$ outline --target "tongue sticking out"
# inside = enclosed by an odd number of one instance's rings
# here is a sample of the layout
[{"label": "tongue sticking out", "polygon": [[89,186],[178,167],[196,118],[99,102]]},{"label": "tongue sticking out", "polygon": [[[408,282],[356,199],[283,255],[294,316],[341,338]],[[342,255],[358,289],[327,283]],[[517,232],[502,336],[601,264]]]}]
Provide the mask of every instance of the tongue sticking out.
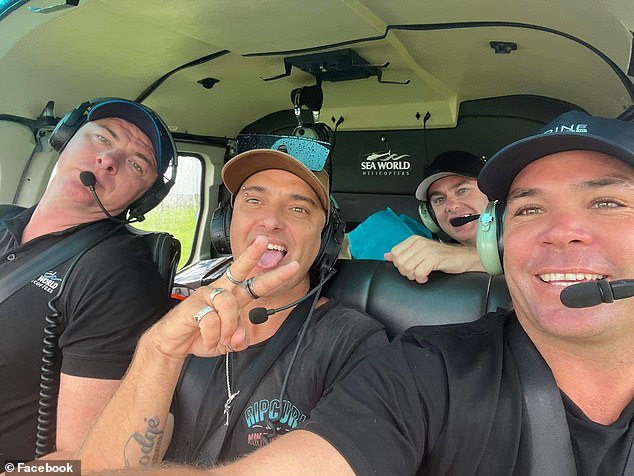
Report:
[{"label": "tongue sticking out", "polygon": [[278,265],[283,258],[285,253],[279,251],[273,250],[266,250],[257,264],[262,268],[272,268]]}]

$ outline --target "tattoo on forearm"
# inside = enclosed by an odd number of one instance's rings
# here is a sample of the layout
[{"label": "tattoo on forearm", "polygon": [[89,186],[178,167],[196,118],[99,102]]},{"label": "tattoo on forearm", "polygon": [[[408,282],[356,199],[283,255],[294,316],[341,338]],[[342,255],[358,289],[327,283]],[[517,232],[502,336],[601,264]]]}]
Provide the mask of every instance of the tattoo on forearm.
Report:
[{"label": "tattoo on forearm", "polygon": [[[147,425],[144,435],[137,432],[132,434],[125,444],[123,457],[126,467],[135,466],[146,466],[158,463],[159,454],[162,440],[164,435],[164,431],[160,429],[160,420],[157,416],[152,418],[143,418]],[[137,460],[136,463],[130,464],[130,460]],[[139,457],[138,450],[143,454]]]}]

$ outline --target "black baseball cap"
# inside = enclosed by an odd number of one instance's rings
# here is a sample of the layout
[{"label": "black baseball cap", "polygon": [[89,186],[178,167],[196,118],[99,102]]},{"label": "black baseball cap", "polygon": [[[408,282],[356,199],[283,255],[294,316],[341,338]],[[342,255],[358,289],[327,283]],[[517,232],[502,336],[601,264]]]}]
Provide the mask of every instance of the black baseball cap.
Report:
[{"label": "black baseball cap", "polygon": [[581,111],[570,111],[559,116],[534,135],[517,141],[503,148],[489,159],[478,177],[478,187],[492,199],[506,200],[512,182],[521,170],[534,161],[548,155],[571,150],[587,150],[603,153],[621,160],[634,167],[634,124],[621,120],[591,116]]},{"label": "black baseball cap", "polygon": [[464,176],[470,178],[477,178],[484,164],[484,159],[466,151],[448,151],[438,155],[429,166],[424,169],[424,179],[417,188],[415,195],[418,200],[424,201],[428,201],[428,189],[434,182],[447,176],[456,175]]},{"label": "black baseball cap", "polygon": [[136,102],[118,98],[107,98],[91,107],[87,115],[88,122],[103,118],[116,117],[128,121],[138,127],[151,140],[155,154],[158,174],[161,176],[165,173],[171,160],[177,153],[175,146],[168,128],[159,116],[149,108]]}]

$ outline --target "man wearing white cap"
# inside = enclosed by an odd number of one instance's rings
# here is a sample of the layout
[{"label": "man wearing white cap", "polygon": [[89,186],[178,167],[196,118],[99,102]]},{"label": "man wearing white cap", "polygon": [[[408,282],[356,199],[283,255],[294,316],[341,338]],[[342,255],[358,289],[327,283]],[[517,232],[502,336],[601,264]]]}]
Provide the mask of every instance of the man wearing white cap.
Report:
[{"label": "man wearing white cap", "polygon": [[424,172],[425,178],[416,189],[416,198],[420,200],[419,213],[424,225],[439,237],[445,236],[445,240],[433,240],[417,235],[413,235],[397,245],[389,252],[385,254],[385,259],[394,263],[401,274],[420,283],[427,282],[429,273],[436,271],[457,274],[469,271],[483,271],[476,248],[477,219],[488,203],[488,198],[478,189],[476,179],[485,161],[473,154],[463,151],[449,151],[438,155]]},{"label": "man wearing white cap", "polygon": [[[160,462],[166,449],[169,460],[207,466],[249,453],[295,428],[308,417],[316,404],[360,359],[388,341],[380,323],[319,294],[324,279],[331,275],[344,231],[329,198],[329,179],[321,164],[313,171],[294,157],[292,148],[284,148],[288,153],[272,149],[259,149],[243,152],[227,162],[222,171],[223,180],[232,195],[230,242],[234,262],[222,278],[192,294],[143,336],[124,382],[79,452],[83,469],[126,466],[147,466]],[[287,338],[283,338],[292,324],[298,326]]]}]

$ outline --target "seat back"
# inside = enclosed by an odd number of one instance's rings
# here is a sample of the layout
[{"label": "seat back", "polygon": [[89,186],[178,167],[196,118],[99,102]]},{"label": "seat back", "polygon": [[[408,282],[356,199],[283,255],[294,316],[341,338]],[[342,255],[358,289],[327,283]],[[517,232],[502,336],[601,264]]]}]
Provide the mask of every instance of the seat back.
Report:
[{"label": "seat back", "polygon": [[344,304],[364,312],[382,323],[385,327],[390,339],[407,328],[419,325],[430,325],[460,323],[474,321],[489,311],[494,311],[499,307],[510,308],[511,302],[504,277],[493,277],[481,272],[472,272],[454,275],[437,272],[431,273],[428,283],[420,284],[401,275],[392,263],[372,260],[340,260],[337,264],[338,272],[327,284],[323,294],[329,297],[336,298]]},{"label": "seat back", "polygon": [[175,276],[180,257],[181,249],[181,245],[179,240],[169,233],[165,232],[153,232],[141,230],[128,225],[126,227],[130,233],[143,240],[151,258],[157,265],[159,273],[167,285],[166,292],[171,294]]}]

